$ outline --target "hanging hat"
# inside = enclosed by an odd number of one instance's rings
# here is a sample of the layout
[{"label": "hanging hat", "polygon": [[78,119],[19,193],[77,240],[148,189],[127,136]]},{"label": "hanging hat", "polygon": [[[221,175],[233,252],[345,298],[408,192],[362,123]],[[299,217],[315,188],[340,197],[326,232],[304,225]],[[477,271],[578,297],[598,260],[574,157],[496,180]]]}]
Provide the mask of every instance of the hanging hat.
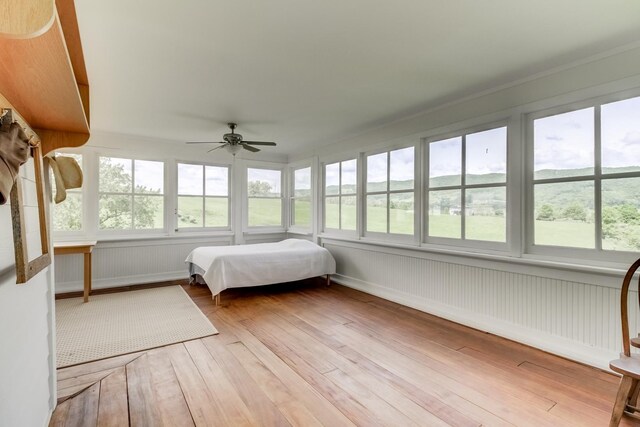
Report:
[{"label": "hanging hat", "polygon": [[10,192],[18,175],[19,167],[28,160],[30,153],[30,148],[29,139],[22,128],[18,123],[12,123],[7,130],[0,128],[0,205],[5,204],[9,198]]},{"label": "hanging hat", "polygon": [[56,204],[60,203],[66,199],[66,190],[68,189],[81,188],[83,181],[83,176],[82,171],[76,160],[72,157],[60,156],[47,156],[47,160],[52,169],[56,185],[56,194],[54,199]]}]

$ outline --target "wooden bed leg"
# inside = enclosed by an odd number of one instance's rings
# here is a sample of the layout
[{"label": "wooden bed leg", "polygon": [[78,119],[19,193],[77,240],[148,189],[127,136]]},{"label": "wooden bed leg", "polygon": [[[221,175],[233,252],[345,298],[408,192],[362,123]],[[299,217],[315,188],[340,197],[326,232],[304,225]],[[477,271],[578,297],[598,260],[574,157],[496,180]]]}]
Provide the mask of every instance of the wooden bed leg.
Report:
[{"label": "wooden bed leg", "polygon": [[326,277],[326,285],[329,286],[331,285],[331,278],[330,274],[327,274]]}]

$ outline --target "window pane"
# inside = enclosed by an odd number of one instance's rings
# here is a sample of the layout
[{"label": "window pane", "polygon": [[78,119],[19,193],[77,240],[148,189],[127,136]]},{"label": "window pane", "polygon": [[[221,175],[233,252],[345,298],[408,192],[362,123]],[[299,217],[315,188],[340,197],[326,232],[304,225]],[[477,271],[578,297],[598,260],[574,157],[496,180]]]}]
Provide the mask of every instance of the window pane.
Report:
[{"label": "window pane", "polygon": [[429,236],[436,237],[461,238],[461,190],[442,190],[440,191],[429,191],[429,207],[428,218],[429,222],[428,226],[429,232]]},{"label": "window pane", "polygon": [[587,248],[595,248],[594,199],[594,183],[590,181],[544,184],[534,185],[535,209],[534,213],[535,223],[535,244]]},{"label": "window pane", "polygon": [[310,228],[311,224],[311,203],[309,199],[292,199],[292,212],[293,216],[292,220],[292,224],[297,226]]},{"label": "window pane", "polygon": [[137,193],[158,194],[163,194],[164,182],[164,162],[134,160],[135,176],[135,187],[134,191]]},{"label": "window pane", "polygon": [[414,194],[412,193],[396,193],[390,195],[389,226],[389,232],[397,234],[407,234],[412,235],[414,232]]},{"label": "window pane", "polygon": [[429,187],[437,187],[457,185],[461,185],[462,162],[461,158],[462,148],[462,137],[456,137],[450,139],[429,143]]},{"label": "window pane", "polygon": [[134,225],[136,229],[162,229],[164,226],[164,196],[136,196],[134,198]]},{"label": "window pane", "polygon": [[594,108],[589,108],[534,120],[534,178],[538,179],[590,175],[594,173]]},{"label": "window pane", "polygon": [[118,229],[120,230],[132,228],[132,215],[131,196],[127,195],[101,195],[99,199],[99,221],[100,229]]},{"label": "window pane", "polygon": [[325,195],[335,195],[339,194],[340,178],[340,163],[333,163],[325,166]]},{"label": "window pane", "polygon": [[203,165],[179,164],[178,165],[178,194],[183,195],[203,195]]},{"label": "window pane", "polygon": [[342,167],[342,175],[341,190],[342,194],[356,194],[357,176],[357,163],[356,159],[352,159],[354,160],[344,161],[341,163]]},{"label": "window pane", "polygon": [[113,158],[107,157],[99,157],[99,192],[107,192],[132,193],[132,160],[128,159]]},{"label": "window pane", "polygon": [[248,212],[249,216],[248,220],[249,226],[282,226],[282,217],[281,208],[282,206],[281,199],[271,198],[249,198],[248,203]]},{"label": "window pane", "polygon": [[367,196],[367,231],[386,233],[387,231],[387,194],[382,195],[371,195]]},{"label": "window pane", "polygon": [[254,169],[250,168],[247,170],[248,176],[248,196],[273,197],[280,197],[281,191],[281,171],[277,170],[263,169]]},{"label": "window pane", "polygon": [[311,167],[306,168],[294,170],[294,197],[311,197]]},{"label": "window pane", "polygon": [[640,178],[602,180],[602,223],[603,249],[611,250],[640,251],[640,191]]},{"label": "window pane", "polygon": [[367,192],[376,192],[387,191],[387,153],[385,152],[380,154],[372,155],[367,157]]},{"label": "window pane", "polygon": [[356,230],[356,196],[342,196],[341,199],[341,229],[346,230]]},{"label": "window pane", "polygon": [[339,220],[339,211],[340,207],[339,204],[340,202],[339,197],[326,197],[325,200],[324,213],[325,211],[325,228],[340,229]]},{"label": "window pane", "polygon": [[229,227],[229,199],[221,197],[207,197],[205,200],[205,227]]},{"label": "window pane", "polygon": [[229,174],[229,169],[225,167],[205,166],[205,175],[206,179],[205,186],[206,196],[228,196],[229,184],[228,180]]},{"label": "window pane", "polygon": [[602,161],[602,173],[609,173],[640,171],[640,97],[630,99],[603,105],[601,109]]},{"label": "window pane", "polygon": [[203,227],[203,198],[196,196],[178,196],[178,228]]},{"label": "window pane", "polygon": [[485,131],[467,135],[466,140],[466,159],[465,180],[466,184],[504,183],[506,179],[507,127],[502,127]]},{"label": "window pane", "polygon": [[466,203],[465,216],[465,238],[476,240],[506,242],[506,187],[497,187],[495,188],[489,188],[467,189],[465,195]]},{"label": "window pane", "polygon": [[77,231],[82,229],[82,194],[69,191],[64,202],[54,205],[53,214],[53,229],[56,231]]},{"label": "window pane", "polygon": [[414,189],[414,147],[409,147],[404,149],[396,150],[390,152],[390,190],[395,190]]}]

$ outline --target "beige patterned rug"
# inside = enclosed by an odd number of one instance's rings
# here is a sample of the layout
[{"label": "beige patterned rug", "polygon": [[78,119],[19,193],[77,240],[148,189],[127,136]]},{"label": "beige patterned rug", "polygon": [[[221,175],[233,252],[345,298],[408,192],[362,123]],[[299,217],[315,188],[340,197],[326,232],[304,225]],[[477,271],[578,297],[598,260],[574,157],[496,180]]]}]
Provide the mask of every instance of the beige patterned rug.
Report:
[{"label": "beige patterned rug", "polygon": [[217,334],[218,332],[215,328],[180,286],[172,286],[93,296],[87,304],[80,298],[62,299],[56,301],[57,357],[57,367],[63,367],[134,352]]}]

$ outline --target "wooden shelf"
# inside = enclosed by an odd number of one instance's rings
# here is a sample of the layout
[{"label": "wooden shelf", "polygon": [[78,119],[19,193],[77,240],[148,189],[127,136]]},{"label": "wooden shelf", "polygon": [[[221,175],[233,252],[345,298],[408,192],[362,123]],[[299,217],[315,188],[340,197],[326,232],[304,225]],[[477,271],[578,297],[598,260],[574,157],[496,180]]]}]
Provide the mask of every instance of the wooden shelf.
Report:
[{"label": "wooden shelf", "polygon": [[[43,32],[29,28],[35,37],[13,37],[0,32],[0,99],[1,107],[14,109],[40,137],[44,154],[58,148],[82,146],[88,140],[90,131],[89,120],[89,87],[73,0],[57,0],[51,22],[44,23]],[[14,13],[9,17],[0,16],[0,21],[9,18],[16,21],[25,20],[20,13],[25,11],[10,11]],[[39,22],[47,21],[40,16]],[[35,3],[47,3],[40,0]],[[1,13],[8,13],[5,9]]]}]

